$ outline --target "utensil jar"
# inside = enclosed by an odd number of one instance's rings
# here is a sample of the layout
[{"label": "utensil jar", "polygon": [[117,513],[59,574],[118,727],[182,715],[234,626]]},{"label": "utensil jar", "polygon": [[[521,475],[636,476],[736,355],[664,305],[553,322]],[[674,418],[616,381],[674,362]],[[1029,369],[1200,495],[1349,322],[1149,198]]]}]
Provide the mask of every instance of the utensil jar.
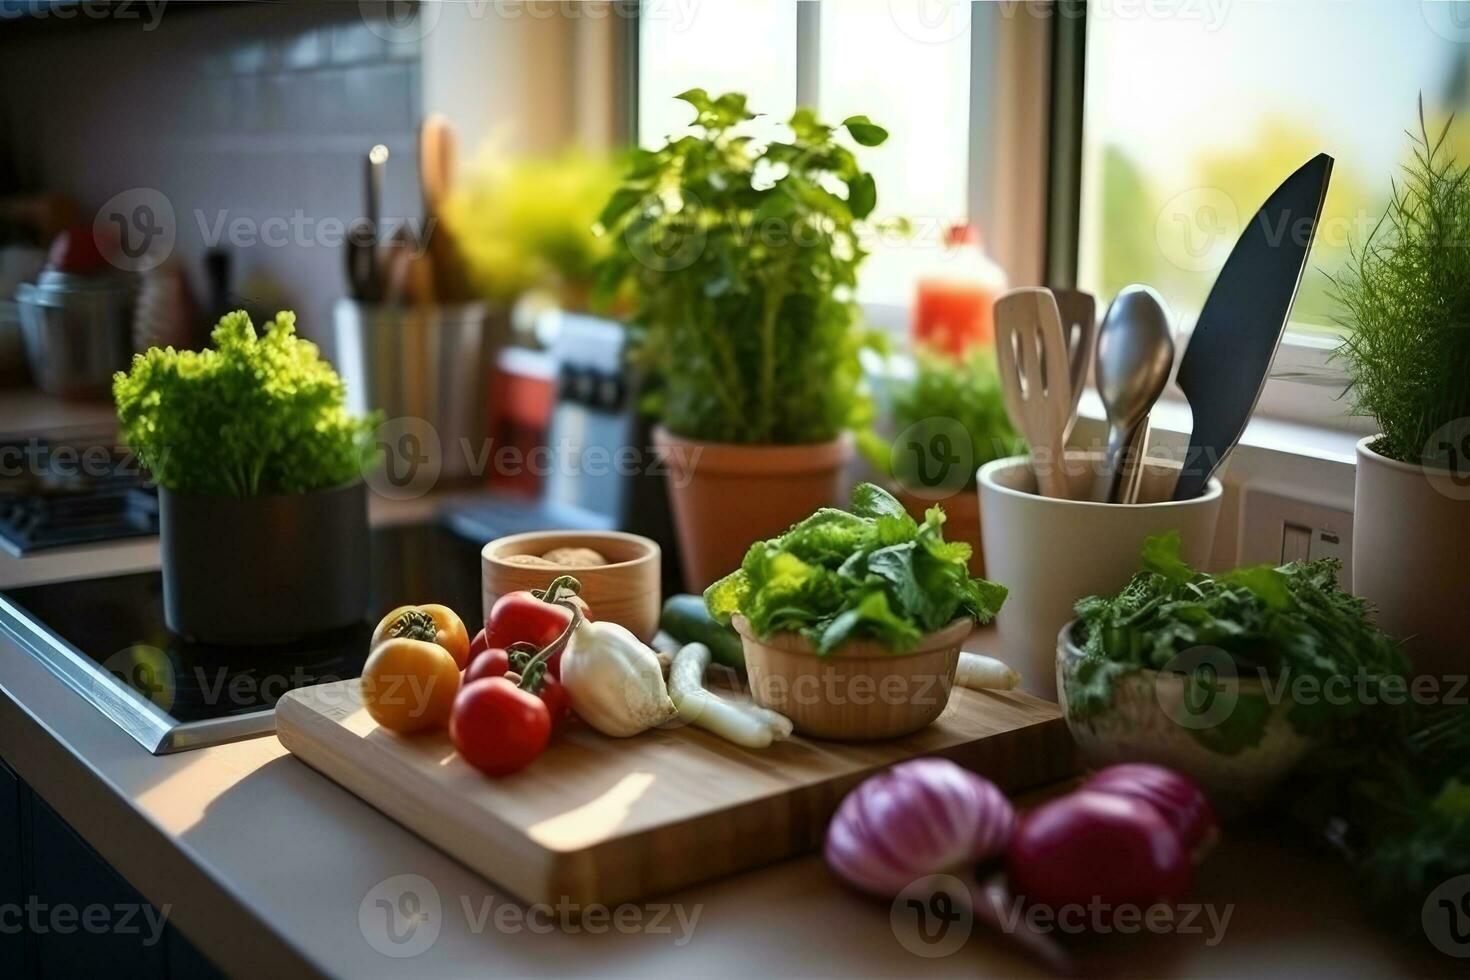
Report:
[{"label": "utensil jar", "polygon": [[347,408],[356,414],[380,409],[388,419],[411,418],[423,420],[437,437],[441,476],[452,478],[472,475],[488,435],[488,379],[491,366],[491,326],[484,303],[424,307],[369,304],[341,298],[334,311],[337,368],[347,385]]},{"label": "utensil jar", "polygon": [[1058,631],[1074,617],[1073,606],[1082,597],[1117,593],[1139,568],[1140,552],[1146,538],[1173,530],[1180,531],[1183,560],[1204,569],[1212,549],[1223,489],[1218,479],[1212,479],[1203,495],[1187,501],[1168,501],[1177,478],[1178,464],[1150,459],[1145,465],[1138,504],[1112,504],[1086,499],[1093,479],[1104,464],[1102,453],[1068,453],[1066,471],[1073,499],[1040,497],[1029,457],[1019,456],[992,461],[979,470],[983,549],[988,578],[1006,585],[1010,593],[995,621],[1003,659],[1021,674],[1023,690],[1052,700],[1056,698],[1055,656]]}]

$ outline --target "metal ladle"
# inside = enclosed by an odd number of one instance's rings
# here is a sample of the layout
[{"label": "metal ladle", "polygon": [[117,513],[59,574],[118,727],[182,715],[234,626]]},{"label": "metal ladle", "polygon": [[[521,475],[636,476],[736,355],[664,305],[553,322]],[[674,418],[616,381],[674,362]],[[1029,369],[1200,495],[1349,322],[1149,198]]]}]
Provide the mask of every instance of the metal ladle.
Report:
[{"label": "metal ladle", "polygon": [[1096,384],[1110,425],[1106,462],[1106,501],[1114,503],[1125,502],[1136,471],[1141,467],[1142,446],[1139,439],[1151,409],[1169,380],[1174,358],[1174,345],[1168,315],[1158,294],[1148,286],[1135,284],[1124,288],[1111,302],[1098,335],[1095,370]]}]

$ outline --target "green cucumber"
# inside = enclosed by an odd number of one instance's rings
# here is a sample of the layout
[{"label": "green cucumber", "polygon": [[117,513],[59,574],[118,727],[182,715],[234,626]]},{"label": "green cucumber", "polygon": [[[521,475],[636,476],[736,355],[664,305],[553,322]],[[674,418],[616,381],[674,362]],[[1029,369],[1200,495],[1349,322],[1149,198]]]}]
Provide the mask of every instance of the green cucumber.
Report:
[{"label": "green cucumber", "polygon": [[740,637],[733,628],[722,626],[710,616],[702,596],[689,594],[680,594],[669,597],[663,605],[660,626],[663,631],[682,644],[701,642],[711,650],[713,662],[744,671],[743,645]]}]

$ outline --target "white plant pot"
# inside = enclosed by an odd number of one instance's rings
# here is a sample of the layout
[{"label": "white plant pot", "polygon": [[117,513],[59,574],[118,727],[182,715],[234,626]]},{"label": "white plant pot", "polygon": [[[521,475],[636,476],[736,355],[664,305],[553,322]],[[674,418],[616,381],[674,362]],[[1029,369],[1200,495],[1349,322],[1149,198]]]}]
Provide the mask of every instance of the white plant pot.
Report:
[{"label": "white plant pot", "polygon": [[1470,483],[1455,480],[1448,470],[1433,470],[1388,459],[1370,448],[1378,435],[1358,441],[1353,532],[1353,592],[1377,607],[1376,621],[1382,630],[1405,641],[1405,649],[1418,673],[1438,675],[1463,673],[1470,664],[1470,630],[1467,626],[1466,602],[1470,600]]},{"label": "white plant pot", "polygon": [[1102,466],[1101,453],[1068,453],[1067,466],[1073,500],[1040,497],[1029,457],[1019,456],[993,461],[979,469],[982,540],[987,577],[1011,590],[995,622],[1003,659],[1022,676],[1022,689],[1047,699],[1056,700],[1056,647],[1059,630],[1074,617],[1074,603],[1090,595],[1112,595],[1121,589],[1138,569],[1144,539],[1173,529],[1180,531],[1183,559],[1205,570],[1213,545],[1223,490],[1218,479],[1212,478],[1204,493],[1191,501],[1170,501],[1180,464],[1150,460],[1141,479],[1140,503],[1127,505],[1087,500]]}]

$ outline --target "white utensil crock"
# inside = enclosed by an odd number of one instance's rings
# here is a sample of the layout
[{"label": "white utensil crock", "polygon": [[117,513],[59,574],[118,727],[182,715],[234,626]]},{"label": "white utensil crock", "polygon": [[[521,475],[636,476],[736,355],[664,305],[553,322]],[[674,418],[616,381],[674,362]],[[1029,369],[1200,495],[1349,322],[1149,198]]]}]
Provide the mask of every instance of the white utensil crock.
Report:
[{"label": "white utensil crock", "polygon": [[[1139,568],[1140,550],[1146,538],[1176,529],[1180,532],[1183,560],[1204,570],[1212,550],[1222,491],[1220,480],[1212,478],[1204,494],[1190,501],[1169,501],[1180,465],[1150,459],[1143,474],[1138,504],[1108,504],[1088,499],[1059,499],[1040,496],[1028,456],[1016,456],[989,462],[978,471],[983,547],[987,578],[1008,587],[1010,593],[996,621],[1002,659],[1021,674],[1023,690],[1055,701],[1056,697],[1055,657],[1058,631],[1074,617],[1073,605],[1082,597],[1117,593]],[[1087,498],[1103,463],[1102,453],[1068,453],[1068,469],[1074,498]]]}]

